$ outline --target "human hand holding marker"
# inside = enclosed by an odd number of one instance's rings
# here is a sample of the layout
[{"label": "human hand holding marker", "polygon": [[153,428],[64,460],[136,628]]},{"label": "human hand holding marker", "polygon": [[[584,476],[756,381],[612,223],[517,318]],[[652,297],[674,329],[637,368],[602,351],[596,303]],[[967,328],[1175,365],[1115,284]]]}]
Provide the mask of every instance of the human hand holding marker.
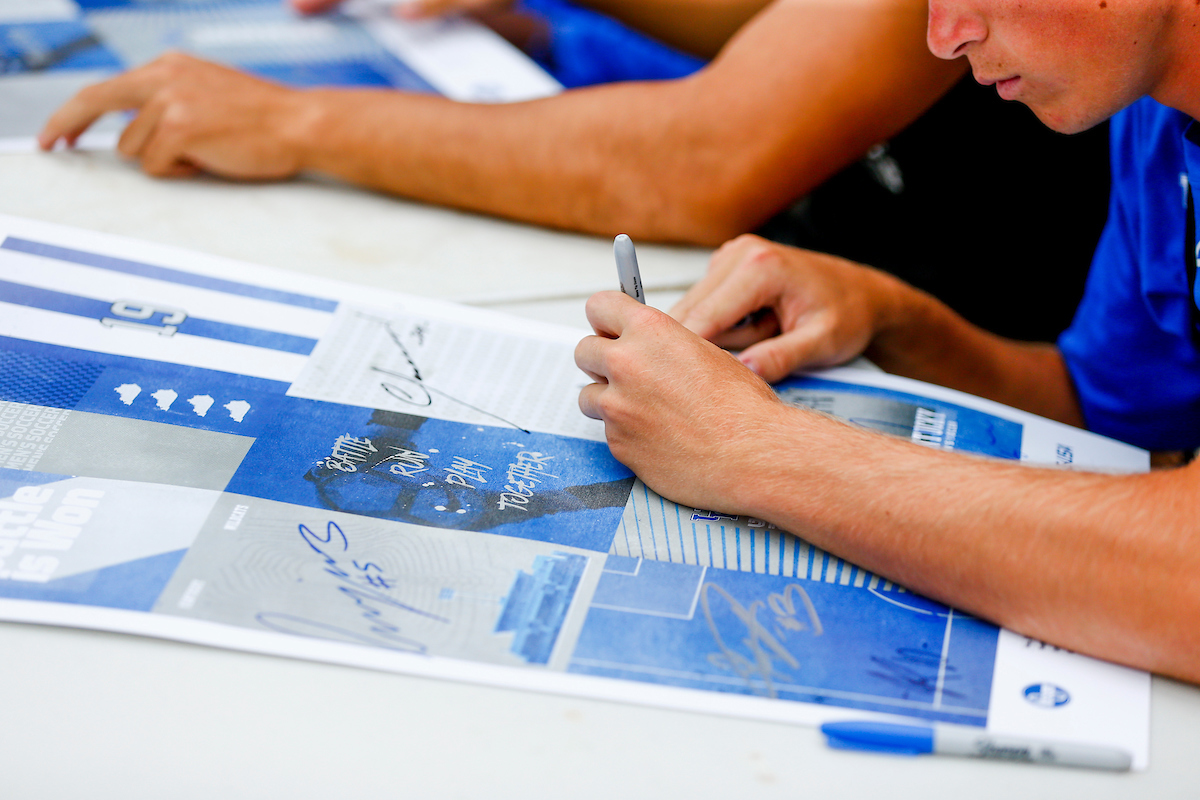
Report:
[{"label": "human hand holding marker", "polygon": [[[731,354],[700,338],[662,312],[647,306],[632,242],[622,234],[613,244],[623,293],[610,291],[595,293],[587,303],[587,316],[596,334],[584,338],[575,349],[575,362],[594,382],[582,388],[578,402],[584,415],[604,421],[607,441],[614,456],[635,471],[653,490],[684,504],[742,510],[742,499],[719,481],[722,472],[710,469],[712,452],[722,452],[725,465],[741,474],[753,475],[761,442],[772,439],[791,411],[764,382],[742,366]],[[733,418],[753,420],[752,424],[727,425]]]}]

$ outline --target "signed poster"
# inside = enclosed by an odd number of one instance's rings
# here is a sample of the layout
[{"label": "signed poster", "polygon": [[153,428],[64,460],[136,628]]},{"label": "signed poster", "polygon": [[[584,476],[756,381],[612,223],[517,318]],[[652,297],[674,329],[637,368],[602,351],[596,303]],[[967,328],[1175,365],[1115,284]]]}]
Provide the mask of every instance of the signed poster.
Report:
[{"label": "signed poster", "polygon": [[[581,417],[574,400],[586,378],[571,363],[576,332],[453,305],[301,277],[143,243],[0,217],[0,618],[121,631],[453,679],[805,723],[878,713],[1120,745],[1145,762],[1149,676],[1050,648],[922,597],[761,521],[676,505],[652,492],[608,453],[600,423]],[[857,369],[791,378],[776,387],[784,399],[925,446],[1069,467],[1145,470],[1145,452],[942,389]],[[1031,700],[1039,686],[1059,687],[1073,699],[1051,713]]]}]

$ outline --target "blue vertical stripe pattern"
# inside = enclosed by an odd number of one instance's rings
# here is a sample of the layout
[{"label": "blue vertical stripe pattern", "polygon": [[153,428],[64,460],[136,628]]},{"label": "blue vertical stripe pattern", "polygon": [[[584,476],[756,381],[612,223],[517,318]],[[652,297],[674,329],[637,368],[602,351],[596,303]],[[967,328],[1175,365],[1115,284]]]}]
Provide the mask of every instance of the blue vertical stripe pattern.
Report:
[{"label": "blue vertical stripe pattern", "polygon": [[[785,577],[871,589],[880,582],[871,573],[832,555],[790,534],[754,520],[746,520],[683,507],[663,498],[642,484],[642,491],[633,491],[621,522],[621,535],[614,538],[610,553],[614,555],[656,561],[720,568],[752,573],[777,574]],[[690,527],[692,555],[689,556],[686,525]],[[704,545],[700,540],[699,523],[704,526]],[[716,519],[730,520],[730,524],[713,524]],[[743,557],[743,543],[748,547],[748,557]],[[731,560],[729,551],[731,546],[735,552]],[[673,520],[668,507],[674,507]],[[629,534],[632,527],[637,541]]]}]

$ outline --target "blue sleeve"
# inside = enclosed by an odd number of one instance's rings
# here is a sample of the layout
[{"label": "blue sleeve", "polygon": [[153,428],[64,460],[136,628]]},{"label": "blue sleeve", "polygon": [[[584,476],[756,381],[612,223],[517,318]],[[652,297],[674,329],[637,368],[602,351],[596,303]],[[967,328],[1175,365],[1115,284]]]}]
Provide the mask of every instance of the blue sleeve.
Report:
[{"label": "blue sleeve", "polygon": [[704,60],[683,52],[627,27],[618,21],[589,9],[577,7],[563,0],[525,0],[522,6],[546,19],[550,29],[550,48],[546,57],[537,59],[566,88],[622,81],[675,79],[691,74],[706,65]]},{"label": "blue sleeve", "polygon": [[1153,450],[1191,449],[1200,446],[1200,359],[1192,333],[1192,308],[1185,269],[1186,209],[1179,175],[1186,173],[1181,142],[1184,119],[1161,107],[1143,102],[1114,118],[1112,126],[1113,186],[1108,220],[1093,260],[1084,297],[1070,328],[1062,334],[1058,343],[1075,386],[1089,430]]}]

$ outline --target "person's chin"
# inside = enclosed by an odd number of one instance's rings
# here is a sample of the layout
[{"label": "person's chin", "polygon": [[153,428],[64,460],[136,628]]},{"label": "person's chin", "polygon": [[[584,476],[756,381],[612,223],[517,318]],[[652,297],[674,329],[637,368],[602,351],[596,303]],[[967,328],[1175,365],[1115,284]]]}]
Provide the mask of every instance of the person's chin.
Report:
[{"label": "person's chin", "polygon": [[1073,134],[1083,132],[1097,125],[1107,119],[1108,115],[1080,113],[1058,107],[1047,107],[1034,102],[1022,101],[1029,107],[1042,123],[1054,131],[1065,134]]}]

